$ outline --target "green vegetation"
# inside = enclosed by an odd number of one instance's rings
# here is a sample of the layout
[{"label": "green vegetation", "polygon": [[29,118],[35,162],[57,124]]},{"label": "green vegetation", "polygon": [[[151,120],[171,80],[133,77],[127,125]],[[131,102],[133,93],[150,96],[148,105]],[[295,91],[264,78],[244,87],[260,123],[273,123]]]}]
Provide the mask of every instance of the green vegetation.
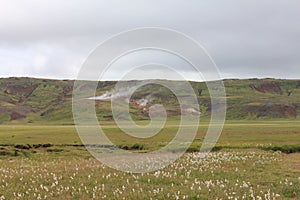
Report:
[{"label": "green vegetation", "polygon": [[[73,125],[72,112],[72,93],[74,81],[49,80],[26,78],[8,78],[6,79],[0,79],[0,104],[1,108],[0,119],[0,123],[8,124],[12,123],[17,124],[25,124],[29,123],[36,124]],[[300,80],[255,79],[239,80],[236,79],[224,80],[227,97],[227,120],[270,120],[274,119],[283,120],[297,120],[300,109]],[[176,98],[169,89],[151,83],[140,88],[133,94],[131,101],[130,108],[131,115],[134,120],[149,120],[149,106],[156,104],[163,104],[167,111],[169,117],[177,118],[180,113],[179,105]],[[200,105],[201,117],[208,120],[210,116],[210,95],[205,83],[191,82],[199,101]],[[109,101],[96,101],[96,107],[97,117],[102,121],[112,121],[113,119]],[[112,91],[116,82],[99,82],[96,92],[99,95]],[[149,102],[146,106],[142,107],[138,105],[138,101],[145,97]],[[83,88],[89,88],[90,82],[86,82]],[[181,81],[175,83],[180,87]],[[187,95],[182,90],[182,96]]]},{"label": "green vegetation", "polygon": [[[206,158],[200,158],[198,152],[203,142],[210,120],[210,100],[208,91],[204,83],[192,83],[200,103],[201,119],[195,139],[185,155],[169,166],[155,172],[140,174],[123,173],[103,165],[90,155],[81,141],[73,124],[71,106],[73,81],[44,80],[25,78],[0,79],[0,155],[0,200],[9,199],[195,199],[300,199],[300,126],[298,117],[300,101],[300,82],[295,80],[256,79],[246,80],[225,80],[228,105],[227,120],[217,144]],[[179,127],[178,102],[169,90],[156,85],[150,85],[141,88],[132,96],[130,108],[131,117],[140,125],[147,125],[149,121],[148,110],[149,106],[159,103],[164,104],[169,117],[163,129],[155,136],[143,139],[129,136],[116,126],[111,113],[109,101],[96,101],[96,113],[104,132],[115,145],[127,151],[147,153],[158,149],[168,144],[174,137]],[[100,82],[96,94],[101,95],[113,88],[115,82]],[[151,100],[148,106],[141,108],[136,102],[146,95]],[[184,128],[187,132],[192,129],[192,125]]]},{"label": "green vegetation", "polygon": [[[225,125],[222,133],[215,148],[230,149],[239,148],[243,149],[248,148],[252,148],[271,150],[280,150],[284,152],[292,151],[290,152],[298,151],[300,142],[300,131],[299,133],[300,124],[296,121],[227,121]],[[46,126],[38,125],[0,125],[0,136],[1,146],[6,145],[17,147],[17,145],[22,145],[26,147],[31,146],[34,148],[45,147],[43,146],[49,143],[55,146],[63,145],[68,146],[77,145],[81,145],[81,141],[76,131],[74,126],[62,126],[50,125]],[[143,139],[132,137],[124,133],[111,122],[103,122],[102,125],[103,130],[113,143],[122,147],[126,146],[130,149],[139,149],[145,151],[152,151],[166,145],[174,136],[178,128],[177,121],[168,121],[163,130],[158,134],[150,138]],[[198,131],[193,143],[188,151],[197,151],[200,147],[205,136],[208,126],[207,122],[204,122],[199,125]],[[142,124],[147,124],[146,120],[139,123]]]},{"label": "green vegetation", "polygon": [[12,155],[0,156],[0,177],[1,181],[0,198],[5,199],[100,199],[177,199],[256,199],[299,199],[300,184],[298,179],[300,175],[299,164],[300,154],[285,154],[268,152],[256,150],[230,151],[213,152],[202,160],[194,153],[186,154],[170,166],[155,172],[140,174],[125,173],[108,168],[92,157],[81,147],[66,147],[63,152],[59,150],[47,151],[41,149],[34,153],[28,154],[20,151],[16,158]]},{"label": "green vegetation", "polygon": [[285,145],[281,146],[266,146],[260,147],[265,150],[280,151],[286,153],[295,153],[300,152],[300,145]]},{"label": "green vegetation", "polygon": [[[155,172],[142,174],[135,174],[125,173],[108,168],[96,160],[90,155],[82,144],[73,126],[11,125],[0,125],[0,178],[2,185],[0,189],[0,198],[11,199],[33,199],[37,198],[56,199],[123,199],[184,199],[214,199],[219,198],[226,199],[231,198],[260,199],[299,199],[300,175],[300,153],[291,153],[299,150],[300,140],[299,124],[295,121],[258,121],[227,121],[219,141],[213,151],[204,160],[198,157],[197,152],[200,148],[208,126],[207,122],[200,125],[196,138],[186,154],[170,166]],[[130,137],[124,133],[111,122],[102,122],[103,129],[109,138],[122,149],[130,151],[146,152],[154,150],[166,145],[175,134],[178,127],[177,121],[170,120],[159,134],[146,140]],[[147,124],[147,121],[140,121],[139,124]]]}]

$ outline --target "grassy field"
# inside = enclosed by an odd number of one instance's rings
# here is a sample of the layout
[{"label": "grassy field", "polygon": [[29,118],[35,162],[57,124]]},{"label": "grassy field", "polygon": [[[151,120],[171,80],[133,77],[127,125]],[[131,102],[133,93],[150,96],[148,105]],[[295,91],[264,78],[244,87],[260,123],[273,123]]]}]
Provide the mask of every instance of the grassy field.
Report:
[{"label": "grassy field", "polygon": [[[199,126],[197,135],[188,153],[171,165],[159,171],[142,174],[133,174],[120,172],[105,166],[91,156],[82,144],[73,126],[17,125],[0,125],[0,199],[152,199],[300,199],[300,153],[293,153],[289,154],[274,150],[280,150],[284,151],[289,148],[299,152],[300,140],[299,121],[273,121],[269,120],[261,121],[254,121],[227,121],[221,136],[214,150],[208,157],[201,159],[196,152],[200,147],[208,126],[205,122]],[[160,148],[168,143],[178,128],[176,121],[170,121],[158,135],[148,139],[139,139],[130,137],[122,133],[113,123],[105,122],[103,128],[108,137],[117,145],[132,147],[132,150],[147,152]]]},{"label": "grassy field", "polygon": [[[300,125],[298,121],[289,121],[227,121],[217,144],[217,146],[228,147],[251,148],[270,145],[280,146],[287,145],[300,145]],[[64,144],[71,145],[82,144],[74,126],[38,125],[0,125],[0,145],[30,144],[49,143],[56,145],[62,145]],[[143,144],[147,150],[152,150],[165,144],[171,140],[178,129],[178,125],[175,120],[167,123],[162,131],[155,136],[148,139],[133,138],[123,133],[115,124],[107,122],[102,123],[102,128],[109,138],[117,145],[131,145],[137,143]],[[200,124],[196,137],[192,146],[201,145],[207,130],[209,124],[205,123]],[[140,123],[146,123],[145,121]]]}]

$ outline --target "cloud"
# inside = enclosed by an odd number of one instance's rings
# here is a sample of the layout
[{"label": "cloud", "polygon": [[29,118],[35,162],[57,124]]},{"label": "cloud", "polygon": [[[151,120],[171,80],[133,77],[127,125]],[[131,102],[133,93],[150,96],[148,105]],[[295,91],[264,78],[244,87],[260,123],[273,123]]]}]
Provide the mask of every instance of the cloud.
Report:
[{"label": "cloud", "polygon": [[[58,78],[75,78],[81,65],[92,50],[100,43],[112,35],[132,28],[153,26],[171,28],[182,32],[190,36],[204,45],[220,69],[222,77],[235,77],[239,78],[254,77],[300,78],[300,28],[299,24],[300,14],[300,1],[296,0],[247,0],[243,1],[235,0],[222,1],[218,0],[205,1],[193,0],[189,1],[179,0],[164,0],[160,1],[138,0],[127,1],[121,0],[100,1],[92,0],[83,1],[75,0],[60,1],[56,0],[31,0],[27,1],[17,0],[0,2],[0,76],[28,76]],[[182,67],[182,71],[191,76],[191,71],[186,68]],[[118,70],[113,76],[118,77]]]}]

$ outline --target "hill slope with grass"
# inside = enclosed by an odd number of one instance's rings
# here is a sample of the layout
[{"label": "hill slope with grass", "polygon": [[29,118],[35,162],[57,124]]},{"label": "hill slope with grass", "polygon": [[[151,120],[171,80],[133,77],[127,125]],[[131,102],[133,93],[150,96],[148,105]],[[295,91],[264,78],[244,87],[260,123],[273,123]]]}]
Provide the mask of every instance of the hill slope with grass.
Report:
[{"label": "hill slope with grass", "polygon": [[[0,123],[4,124],[17,123],[73,124],[72,113],[72,94],[74,81],[70,80],[55,80],[13,77],[0,79]],[[300,113],[300,80],[257,79],[238,80],[238,79],[224,80],[227,97],[227,119],[241,120],[272,119],[296,119]],[[158,85],[147,85],[140,88],[135,92],[130,100],[130,110],[132,118],[136,120],[144,120],[149,119],[149,108],[158,104],[163,104],[167,111],[168,116],[176,118],[180,113],[179,105],[176,98],[170,90]],[[113,119],[110,107],[110,93],[113,89],[116,82],[110,81],[105,82],[99,82],[96,92],[102,99],[96,101],[96,110],[99,120],[111,121]],[[191,82],[200,104],[200,109],[186,107],[183,114],[197,114],[200,112],[202,117],[209,117],[210,111],[210,98],[208,90],[205,83]]]}]

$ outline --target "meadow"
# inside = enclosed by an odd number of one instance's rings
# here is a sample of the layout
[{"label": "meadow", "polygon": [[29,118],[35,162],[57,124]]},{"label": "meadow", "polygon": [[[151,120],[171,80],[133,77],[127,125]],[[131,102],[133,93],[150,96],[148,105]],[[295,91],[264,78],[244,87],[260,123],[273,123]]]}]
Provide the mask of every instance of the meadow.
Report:
[{"label": "meadow", "polygon": [[[232,120],[226,122],[223,132],[213,151],[206,158],[200,158],[198,152],[208,126],[205,122],[200,124],[196,138],[186,154],[168,167],[155,172],[141,174],[125,173],[107,167],[91,156],[82,144],[77,134],[74,126],[50,125],[0,125],[0,199],[153,199],[300,199],[300,155],[299,151],[300,141],[299,123],[295,120],[270,120],[236,121]],[[124,134],[111,122],[103,122],[103,128],[108,137],[117,145],[121,147],[128,146],[130,151],[146,152],[154,150],[166,145],[174,135],[178,127],[176,121],[169,121],[161,132],[152,138],[146,139],[133,138]]]}]

